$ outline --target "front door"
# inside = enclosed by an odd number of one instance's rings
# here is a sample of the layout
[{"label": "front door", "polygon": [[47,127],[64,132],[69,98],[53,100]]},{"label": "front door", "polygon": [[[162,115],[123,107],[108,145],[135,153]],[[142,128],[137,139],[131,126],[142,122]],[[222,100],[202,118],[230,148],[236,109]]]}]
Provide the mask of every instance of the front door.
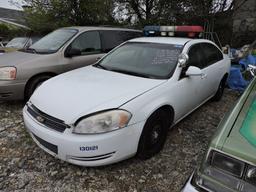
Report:
[{"label": "front door", "polygon": [[202,50],[200,44],[195,44],[190,48],[188,52],[189,60],[187,66],[181,70],[180,78],[175,86],[177,90],[173,90],[174,93],[176,98],[178,98],[179,103],[177,103],[175,112],[177,117],[176,121],[193,110],[197,107],[204,101],[207,94],[206,90],[203,88],[208,85],[207,84],[207,74],[205,74],[201,76],[186,76],[185,74],[189,66],[194,66],[203,69],[204,58],[202,52]]},{"label": "front door", "polygon": [[98,31],[88,31],[81,34],[69,45],[67,49],[75,49],[80,51],[81,55],[70,57],[64,57],[63,60],[65,71],[67,71],[78,68],[93,64],[100,58],[105,54],[102,52],[101,45],[100,36]]}]

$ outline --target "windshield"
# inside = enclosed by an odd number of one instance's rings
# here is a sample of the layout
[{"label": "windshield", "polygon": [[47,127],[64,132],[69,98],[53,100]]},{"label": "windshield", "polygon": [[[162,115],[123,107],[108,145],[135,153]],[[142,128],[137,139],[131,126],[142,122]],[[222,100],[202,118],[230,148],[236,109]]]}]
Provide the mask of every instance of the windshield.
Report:
[{"label": "windshield", "polygon": [[6,47],[16,48],[20,48],[19,49],[24,47],[28,39],[24,37],[19,37],[17,38],[12,39],[9,43],[8,41],[8,45],[7,43]]},{"label": "windshield", "polygon": [[40,37],[31,37],[32,42],[31,43],[33,44],[40,40],[42,38]]},{"label": "windshield", "polygon": [[60,29],[55,31],[54,31],[36,42],[31,46],[30,46],[28,50],[33,50],[37,53],[53,53],[57,51],[60,48],[70,39],[79,31],[75,29]]},{"label": "windshield", "polygon": [[178,59],[178,57],[181,52],[183,46],[179,45],[166,44],[150,43],[126,43],[108,55],[95,66],[100,67],[104,69],[132,75],[150,78],[154,78],[165,79],[171,76],[175,69]]}]

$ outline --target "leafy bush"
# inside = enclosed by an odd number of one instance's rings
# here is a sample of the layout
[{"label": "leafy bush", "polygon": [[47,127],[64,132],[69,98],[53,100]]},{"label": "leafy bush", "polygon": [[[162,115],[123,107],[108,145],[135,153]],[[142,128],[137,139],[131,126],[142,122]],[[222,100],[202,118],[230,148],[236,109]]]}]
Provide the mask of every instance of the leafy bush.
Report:
[{"label": "leafy bush", "polygon": [[10,31],[7,25],[5,24],[1,24],[0,22],[0,36],[3,37],[4,37],[8,35]]}]

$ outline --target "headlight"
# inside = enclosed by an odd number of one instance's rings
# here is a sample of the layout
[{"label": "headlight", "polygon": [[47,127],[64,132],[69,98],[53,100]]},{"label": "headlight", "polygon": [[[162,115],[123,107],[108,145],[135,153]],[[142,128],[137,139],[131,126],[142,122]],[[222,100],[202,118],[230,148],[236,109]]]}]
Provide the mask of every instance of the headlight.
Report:
[{"label": "headlight", "polygon": [[216,151],[212,150],[209,154],[206,161],[195,176],[193,182],[194,180],[194,185],[207,189],[211,191],[226,192],[236,191],[247,192],[256,192],[256,167],[255,167],[235,158],[229,156]]},{"label": "headlight", "polygon": [[116,130],[125,127],[128,123],[131,117],[130,113],[124,110],[112,110],[90,116],[79,121],[73,130],[73,133],[84,134],[91,134],[108,132]]},{"label": "headlight", "polygon": [[227,172],[232,175],[239,177],[241,177],[243,173],[245,167],[245,163],[236,159],[233,158],[217,152],[214,152],[212,157],[211,166],[216,167],[214,168],[220,169],[223,171]]},{"label": "headlight", "polygon": [[0,70],[0,80],[12,80],[16,79],[16,68],[14,67],[1,67]]}]

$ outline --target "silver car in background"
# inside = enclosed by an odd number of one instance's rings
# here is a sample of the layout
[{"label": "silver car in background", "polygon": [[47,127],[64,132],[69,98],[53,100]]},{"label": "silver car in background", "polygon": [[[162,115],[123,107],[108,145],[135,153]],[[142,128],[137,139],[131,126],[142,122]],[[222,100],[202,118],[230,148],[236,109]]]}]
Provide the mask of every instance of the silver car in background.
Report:
[{"label": "silver car in background", "polygon": [[31,96],[35,89],[45,81],[50,78],[64,72],[85,66],[95,63],[98,59],[118,45],[130,39],[142,36],[142,32],[137,30],[118,28],[96,27],[68,27],[59,29],[47,35],[28,48],[27,49],[5,54],[0,57],[0,101],[7,100],[18,100],[27,99]]},{"label": "silver car in background", "polygon": [[36,42],[40,39],[42,38],[37,36],[36,36],[33,36],[29,37],[16,37],[14,38],[10,41],[4,46],[2,43],[2,46],[0,41],[0,53],[4,53],[13,52],[22,49],[26,49]]}]

